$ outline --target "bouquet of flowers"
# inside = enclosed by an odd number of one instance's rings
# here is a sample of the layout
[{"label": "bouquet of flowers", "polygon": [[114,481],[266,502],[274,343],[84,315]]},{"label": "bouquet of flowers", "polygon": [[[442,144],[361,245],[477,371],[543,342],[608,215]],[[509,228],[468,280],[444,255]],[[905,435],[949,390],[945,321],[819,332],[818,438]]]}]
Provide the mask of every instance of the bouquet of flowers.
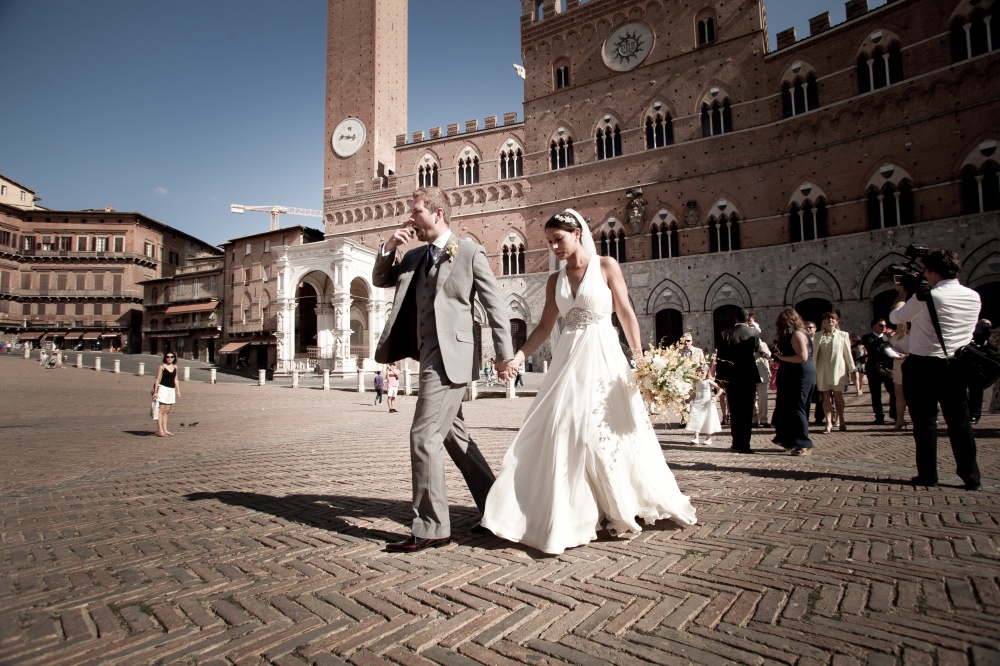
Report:
[{"label": "bouquet of flowers", "polygon": [[661,414],[673,409],[680,414],[682,421],[686,421],[689,410],[688,402],[693,390],[693,383],[703,377],[698,367],[707,361],[682,355],[683,345],[681,341],[668,347],[650,345],[641,358],[637,359],[635,373],[638,389],[645,402],[651,406],[651,412]]}]

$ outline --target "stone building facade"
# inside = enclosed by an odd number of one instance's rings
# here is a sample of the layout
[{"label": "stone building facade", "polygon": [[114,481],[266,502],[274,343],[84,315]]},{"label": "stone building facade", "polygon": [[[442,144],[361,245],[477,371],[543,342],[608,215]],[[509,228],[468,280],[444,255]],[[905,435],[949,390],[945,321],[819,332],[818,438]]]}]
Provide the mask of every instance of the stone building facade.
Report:
[{"label": "stone building facade", "polygon": [[171,276],[197,255],[219,255],[220,249],[138,213],[116,211],[110,206],[102,210],[50,210],[38,207],[24,208],[0,204],[0,329],[7,338],[64,349],[113,350],[137,353],[142,347],[143,281]]},{"label": "stone building facade", "polygon": [[[621,261],[645,338],[670,341],[691,329],[699,346],[711,348],[736,307],[751,307],[766,328],[780,308],[793,305],[811,320],[831,308],[841,309],[843,327],[859,333],[888,309],[894,291],[884,273],[910,243],[955,249],[966,263],[962,279],[983,295],[984,315],[1000,320],[1000,252],[996,211],[1000,206],[996,151],[1000,88],[994,0],[897,0],[870,11],[865,0],[848,0],[846,22],[831,26],[828,13],[813,18],[809,36],[798,41],[793,30],[779,33],[777,50],[769,49],[765,2],[758,0],[690,3],[679,0],[523,0],[520,43],[526,72],[523,123],[515,113],[407,133],[404,114],[379,115],[406,85],[406,50],[366,50],[347,43],[374,43],[382,25],[397,25],[407,0],[330,1],[324,208],[327,243],[353,242],[374,249],[409,216],[409,195],[423,184],[441,185],[452,199],[454,231],[484,244],[507,295],[516,338],[524,335],[540,318],[545,274],[553,268],[541,225],[554,213],[571,206],[587,217],[599,249]],[[366,283],[382,317],[392,297]],[[346,13],[361,33],[347,36],[336,31]],[[339,93],[356,81],[371,81],[357,97]],[[396,137],[393,152],[385,151],[388,136]]]}]

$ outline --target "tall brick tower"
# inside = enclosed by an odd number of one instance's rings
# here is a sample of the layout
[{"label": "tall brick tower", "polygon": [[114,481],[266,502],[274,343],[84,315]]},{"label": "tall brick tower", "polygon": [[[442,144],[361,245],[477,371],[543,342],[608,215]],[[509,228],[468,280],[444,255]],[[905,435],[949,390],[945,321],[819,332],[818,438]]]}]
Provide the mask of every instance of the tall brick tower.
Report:
[{"label": "tall brick tower", "polygon": [[328,0],[324,183],[325,197],[335,197],[370,189],[373,178],[386,176],[395,170],[395,136],[406,133],[407,116],[408,0]]}]

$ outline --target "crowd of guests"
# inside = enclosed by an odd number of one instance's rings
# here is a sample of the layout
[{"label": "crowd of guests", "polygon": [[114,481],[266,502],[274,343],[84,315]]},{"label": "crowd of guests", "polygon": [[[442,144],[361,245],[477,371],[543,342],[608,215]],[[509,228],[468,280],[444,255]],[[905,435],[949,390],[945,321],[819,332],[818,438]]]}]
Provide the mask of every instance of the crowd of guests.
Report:
[{"label": "crowd of guests", "polygon": [[[869,333],[855,337],[840,329],[840,311],[825,312],[818,324],[806,321],[793,308],[782,309],[775,323],[775,335],[770,344],[765,342],[751,312],[744,309],[735,316],[734,327],[723,332],[713,363],[706,363],[705,382],[696,382],[689,428],[698,435],[713,435],[709,428],[729,424],[734,452],[751,453],[750,434],[753,425],[772,425],[775,431],[773,442],[797,456],[810,455],[814,445],[809,433],[810,415],[825,434],[847,431],[844,393],[853,389],[860,396],[867,379],[875,425],[888,425],[884,404],[888,399],[888,418],[896,431],[912,426],[917,453],[917,472],[913,484],[936,485],[936,445],[938,405],[944,417],[959,473],[966,489],[977,490],[981,484],[972,428],[982,416],[984,390],[968,384],[954,357],[954,351],[968,344],[998,348],[1000,326],[994,331],[990,320],[980,319],[981,299],[975,291],[961,285],[957,278],[962,264],[951,251],[934,251],[924,258],[923,283],[919,288],[896,284],[898,295],[889,317],[874,319]],[[705,416],[706,404],[717,393],[723,416],[718,426]],[[694,346],[690,332],[682,337],[682,353],[704,360],[704,352]],[[767,387],[777,391],[773,413],[767,418]],[[999,391],[993,391],[993,408],[1000,406]]]}]

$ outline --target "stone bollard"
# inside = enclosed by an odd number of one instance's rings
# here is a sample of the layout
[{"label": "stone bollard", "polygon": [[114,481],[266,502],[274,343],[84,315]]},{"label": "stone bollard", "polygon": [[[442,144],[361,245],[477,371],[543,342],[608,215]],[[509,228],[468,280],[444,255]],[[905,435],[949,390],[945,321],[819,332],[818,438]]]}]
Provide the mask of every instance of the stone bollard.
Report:
[{"label": "stone bollard", "polygon": [[102,368],[102,360],[100,356],[98,356],[97,358],[96,356],[94,363],[94,370],[100,372]]},{"label": "stone bollard", "polygon": [[413,387],[412,374],[408,366],[404,370],[404,394],[408,396],[412,395],[413,391]]},{"label": "stone bollard", "polygon": [[213,384],[217,383],[217,369],[215,368],[211,368],[210,371],[210,383]]},{"label": "stone bollard", "polygon": [[30,360],[30,356],[31,348],[26,344],[24,344],[22,348],[22,355],[23,359]]},{"label": "stone bollard", "polygon": [[365,374],[363,369],[359,369],[357,377],[357,389],[359,393],[364,393],[366,388],[365,385]]},{"label": "stone bollard", "polygon": [[514,384],[516,378],[512,377],[507,381],[506,386],[506,396],[508,399],[512,399],[516,398],[516,392]]},{"label": "stone bollard", "polygon": [[57,351],[57,365],[62,366],[63,364],[63,353],[61,350]]},{"label": "stone bollard", "polygon": [[465,401],[473,401],[477,399],[478,393],[478,381],[472,381],[468,386],[466,392]]},{"label": "stone bollard", "polygon": [[140,362],[138,365],[138,370],[137,375],[141,377],[145,375],[145,362]]},{"label": "stone bollard", "polygon": [[113,373],[116,374],[120,374],[120,359],[115,359],[113,363]]},{"label": "stone bollard", "polygon": [[81,354],[77,354],[76,365],[77,368],[83,368],[83,355]]},{"label": "stone bollard", "polygon": [[258,372],[258,385],[264,387],[266,382],[266,370],[261,368]]},{"label": "stone bollard", "polygon": [[183,381],[190,381],[190,366],[185,366],[183,369]]},{"label": "stone bollard", "polygon": [[548,369],[548,361],[543,359],[542,364],[542,370],[541,370],[543,374],[547,373]]},{"label": "stone bollard", "polygon": [[292,372],[292,388],[299,388],[299,372],[296,368]]},{"label": "stone bollard", "polygon": [[326,391],[330,390],[330,369],[323,369],[323,390]]}]

